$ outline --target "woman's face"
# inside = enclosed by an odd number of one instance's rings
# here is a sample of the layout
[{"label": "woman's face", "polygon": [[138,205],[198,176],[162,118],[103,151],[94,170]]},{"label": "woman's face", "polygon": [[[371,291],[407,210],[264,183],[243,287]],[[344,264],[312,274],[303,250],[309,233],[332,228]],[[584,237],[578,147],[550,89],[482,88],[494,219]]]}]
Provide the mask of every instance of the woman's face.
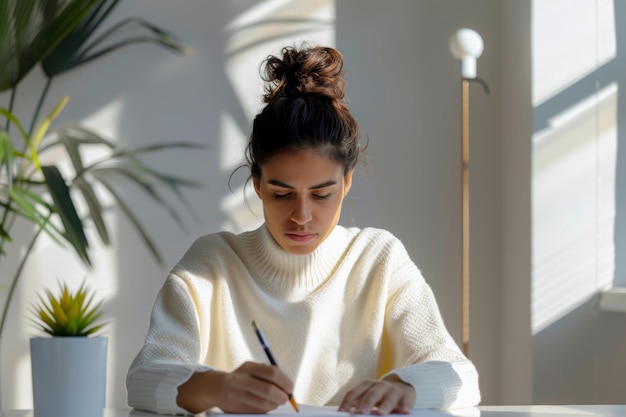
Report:
[{"label": "woman's face", "polygon": [[261,177],[253,180],[255,190],[263,204],[265,223],[276,242],[287,252],[296,255],[305,255],[311,253],[327,238],[339,220],[343,199],[351,187],[352,171],[344,177],[343,166],[332,160],[326,155],[311,149],[277,154],[261,166]]}]

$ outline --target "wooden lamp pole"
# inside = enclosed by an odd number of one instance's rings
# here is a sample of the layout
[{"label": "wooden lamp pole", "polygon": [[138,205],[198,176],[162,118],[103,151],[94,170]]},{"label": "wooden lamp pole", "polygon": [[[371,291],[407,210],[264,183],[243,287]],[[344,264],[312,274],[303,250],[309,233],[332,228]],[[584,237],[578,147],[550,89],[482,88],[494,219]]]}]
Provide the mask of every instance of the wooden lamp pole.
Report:
[{"label": "wooden lamp pole", "polygon": [[481,79],[476,77],[476,60],[483,52],[483,41],[479,34],[471,29],[464,28],[457,31],[450,40],[450,48],[453,55],[462,61],[461,104],[462,122],[462,153],[461,157],[462,167],[462,278],[461,282],[462,290],[462,350],[465,355],[469,357],[470,327],[470,216],[470,171],[469,158],[470,154],[469,127],[469,84],[472,80],[482,84],[488,94],[488,85]]}]

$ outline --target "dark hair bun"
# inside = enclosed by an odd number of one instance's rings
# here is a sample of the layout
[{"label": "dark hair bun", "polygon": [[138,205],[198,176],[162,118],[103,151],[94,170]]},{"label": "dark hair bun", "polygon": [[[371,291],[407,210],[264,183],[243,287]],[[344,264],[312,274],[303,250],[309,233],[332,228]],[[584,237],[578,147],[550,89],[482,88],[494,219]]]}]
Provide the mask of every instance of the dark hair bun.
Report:
[{"label": "dark hair bun", "polygon": [[309,94],[323,95],[331,99],[341,100],[344,96],[344,85],[343,58],[340,52],[330,47],[317,47],[297,49],[296,47],[285,47],[281,50],[283,57],[269,56],[265,62],[265,68],[263,78],[267,83],[264,98],[265,102],[269,102],[279,97],[297,97]]}]

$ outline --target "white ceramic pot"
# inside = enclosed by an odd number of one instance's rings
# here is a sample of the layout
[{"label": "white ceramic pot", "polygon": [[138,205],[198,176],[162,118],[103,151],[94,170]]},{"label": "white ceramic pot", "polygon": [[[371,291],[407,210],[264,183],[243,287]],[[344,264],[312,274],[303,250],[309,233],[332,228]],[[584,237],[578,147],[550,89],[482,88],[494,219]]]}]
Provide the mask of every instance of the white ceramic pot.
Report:
[{"label": "white ceramic pot", "polygon": [[101,337],[39,337],[30,339],[34,413],[35,417],[102,417],[105,403],[107,350],[107,338]]}]

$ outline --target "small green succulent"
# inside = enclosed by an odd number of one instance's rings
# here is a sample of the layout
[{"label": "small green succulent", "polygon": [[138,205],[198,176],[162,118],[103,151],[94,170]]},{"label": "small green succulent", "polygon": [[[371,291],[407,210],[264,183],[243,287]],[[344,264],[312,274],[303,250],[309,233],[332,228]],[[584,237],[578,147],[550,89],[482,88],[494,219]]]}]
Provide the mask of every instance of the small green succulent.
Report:
[{"label": "small green succulent", "polygon": [[94,295],[83,282],[78,290],[74,294],[69,290],[66,284],[60,284],[60,293],[56,295],[46,289],[46,297],[39,296],[39,303],[35,307],[35,323],[45,332],[54,337],[86,337],[94,334],[104,325],[95,323],[101,316],[102,301],[92,306]]}]

